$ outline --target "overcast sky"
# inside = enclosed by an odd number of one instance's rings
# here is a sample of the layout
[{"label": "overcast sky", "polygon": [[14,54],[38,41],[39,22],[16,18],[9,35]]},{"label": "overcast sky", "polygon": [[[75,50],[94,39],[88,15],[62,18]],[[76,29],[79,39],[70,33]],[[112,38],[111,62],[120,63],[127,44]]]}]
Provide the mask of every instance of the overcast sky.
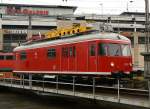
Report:
[{"label": "overcast sky", "polygon": [[[2,3],[9,3],[26,4],[33,4],[37,5],[35,4],[42,5],[65,5],[74,6],[78,6],[78,8],[76,12],[74,13],[79,14],[85,13],[100,14],[120,14],[122,12],[127,11],[127,7],[128,7],[128,11],[131,12],[144,12],[145,8],[145,4],[144,1],[146,0],[69,0],[66,2],[61,1],[63,0],[1,0]],[[132,1],[134,2],[131,2]]]}]

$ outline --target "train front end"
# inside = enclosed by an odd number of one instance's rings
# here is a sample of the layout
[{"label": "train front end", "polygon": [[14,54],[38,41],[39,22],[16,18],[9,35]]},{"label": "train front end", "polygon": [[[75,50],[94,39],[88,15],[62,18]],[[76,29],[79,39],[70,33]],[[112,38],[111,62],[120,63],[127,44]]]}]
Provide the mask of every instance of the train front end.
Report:
[{"label": "train front end", "polygon": [[131,44],[130,40],[129,40],[123,36],[118,36],[119,40],[101,40],[98,45],[98,60],[100,68],[103,72],[112,72],[110,73],[114,76],[125,76],[130,74],[132,70],[132,59],[131,48]]}]

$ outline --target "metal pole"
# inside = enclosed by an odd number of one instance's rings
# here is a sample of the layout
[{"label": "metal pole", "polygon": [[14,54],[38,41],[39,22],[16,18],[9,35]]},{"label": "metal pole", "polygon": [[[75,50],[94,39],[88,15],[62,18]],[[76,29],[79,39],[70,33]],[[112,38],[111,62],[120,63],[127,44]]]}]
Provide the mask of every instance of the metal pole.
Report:
[{"label": "metal pole", "polygon": [[29,74],[29,86],[31,90],[32,88],[32,74]]},{"label": "metal pole", "polygon": [[120,79],[118,77],[118,101],[120,104]]},{"label": "metal pole", "polygon": [[[146,34],[145,41],[145,49],[148,54],[149,50],[149,0],[145,0],[145,36]],[[149,108],[150,106],[150,78],[148,81],[149,97]],[[144,67],[148,69],[149,65],[148,61],[145,65],[147,65]]]},{"label": "metal pole", "polygon": [[44,91],[44,74],[43,76],[43,93]]},{"label": "metal pole", "polygon": [[135,1],[130,0],[132,1],[128,1],[127,4],[127,12],[129,12],[129,3],[133,3]]},{"label": "metal pole", "polygon": [[22,76],[23,85],[23,89],[24,87],[24,74],[22,75],[23,77]]},{"label": "metal pole", "polygon": [[56,91],[58,94],[58,79],[59,79],[57,74],[56,79]]},{"label": "metal pole", "polygon": [[28,30],[27,34],[28,32],[27,37],[27,39],[30,39],[32,36],[32,21],[31,23],[32,18],[30,14],[28,17],[29,23]]},{"label": "metal pole", "polygon": [[150,80],[148,80],[148,84],[149,94],[149,108],[150,106]]},{"label": "metal pole", "polygon": [[95,77],[93,77],[93,99],[95,99]]},{"label": "metal pole", "polygon": [[75,97],[75,76],[73,76],[73,94]]},{"label": "metal pole", "polygon": [[22,84],[22,74],[20,74],[20,88]]},{"label": "metal pole", "polygon": [[5,85],[6,80],[5,82],[5,73],[3,73],[4,75],[4,81],[3,81]]},{"label": "metal pole", "polygon": [[145,0],[145,21],[146,19],[145,24],[145,36],[146,34],[145,41],[145,48],[148,53],[149,51],[149,0]]},{"label": "metal pole", "polygon": [[118,20],[118,34],[120,34],[120,26],[119,17]]},{"label": "metal pole", "polygon": [[108,17],[108,22],[107,22],[110,26],[111,24],[111,17]]},{"label": "metal pole", "polygon": [[134,18],[136,17],[132,18],[132,20],[134,23],[133,27],[134,25],[134,63],[135,67],[138,67],[138,58],[139,60],[138,56],[138,52],[139,54],[138,49],[138,38],[136,26],[136,18]]},{"label": "metal pole", "polygon": [[101,13],[103,17],[103,3],[99,4],[101,5]]},{"label": "metal pole", "polygon": [[128,11],[128,1],[127,3],[127,13]]},{"label": "metal pole", "polygon": [[13,80],[13,75],[11,78],[11,86],[12,88]]}]

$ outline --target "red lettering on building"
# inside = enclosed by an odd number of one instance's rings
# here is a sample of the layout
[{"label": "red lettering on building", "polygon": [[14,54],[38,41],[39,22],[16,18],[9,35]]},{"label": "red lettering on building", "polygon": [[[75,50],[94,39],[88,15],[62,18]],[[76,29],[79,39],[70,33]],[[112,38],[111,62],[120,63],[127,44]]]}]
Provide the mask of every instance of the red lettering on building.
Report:
[{"label": "red lettering on building", "polygon": [[47,11],[45,11],[45,15],[48,15],[50,13]]},{"label": "red lettering on building", "polygon": [[26,9],[25,9],[20,13],[23,14],[28,14],[28,10]]},{"label": "red lettering on building", "polygon": [[27,11],[30,12],[28,14],[32,15],[33,13],[33,11],[31,10]]},{"label": "red lettering on building", "polygon": [[18,14],[21,14],[21,10],[16,10],[17,15]]},{"label": "red lettering on building", "polygon": [[24,9],[15,9],[15,7],[7,7],[6,12],[7,14],[12,15],[19,14],[30,15],[28,14],[33,15],[47,15],[50,13],[46,10],[38,10]]},{"label": "red lettering on building", "polygon": [[12,8],[7,8],[7,13],[11,15],[15,14],[15,10]]},{"label": "red lettering on building", "polygon": [[41,12],[40,10],[40,15],[44,15],[42,10]]}]

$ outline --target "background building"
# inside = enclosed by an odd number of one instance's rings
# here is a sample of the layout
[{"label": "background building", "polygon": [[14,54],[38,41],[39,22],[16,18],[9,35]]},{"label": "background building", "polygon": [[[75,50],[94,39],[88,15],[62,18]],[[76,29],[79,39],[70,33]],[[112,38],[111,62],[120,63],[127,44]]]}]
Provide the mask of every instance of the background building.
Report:
[{"label": "background building", "polygon": [[57,20],[61,17],[59,16],[72,15],[76,9],[76,7],[66,6],[54,6],[46,5],[48,6],[38,5],[30,5],[12,4],[0,4],[0,50],[6,52],[11,52],[13,48],[19,44],[20,43],[25,41],[26,39],[29,27],[29,15],[32,16],[31,19],[30,18],[32,27],[31,25],[32,34],[35,35],[40,33],[42,34],[53,28],[56,28],[57,26]]}]

